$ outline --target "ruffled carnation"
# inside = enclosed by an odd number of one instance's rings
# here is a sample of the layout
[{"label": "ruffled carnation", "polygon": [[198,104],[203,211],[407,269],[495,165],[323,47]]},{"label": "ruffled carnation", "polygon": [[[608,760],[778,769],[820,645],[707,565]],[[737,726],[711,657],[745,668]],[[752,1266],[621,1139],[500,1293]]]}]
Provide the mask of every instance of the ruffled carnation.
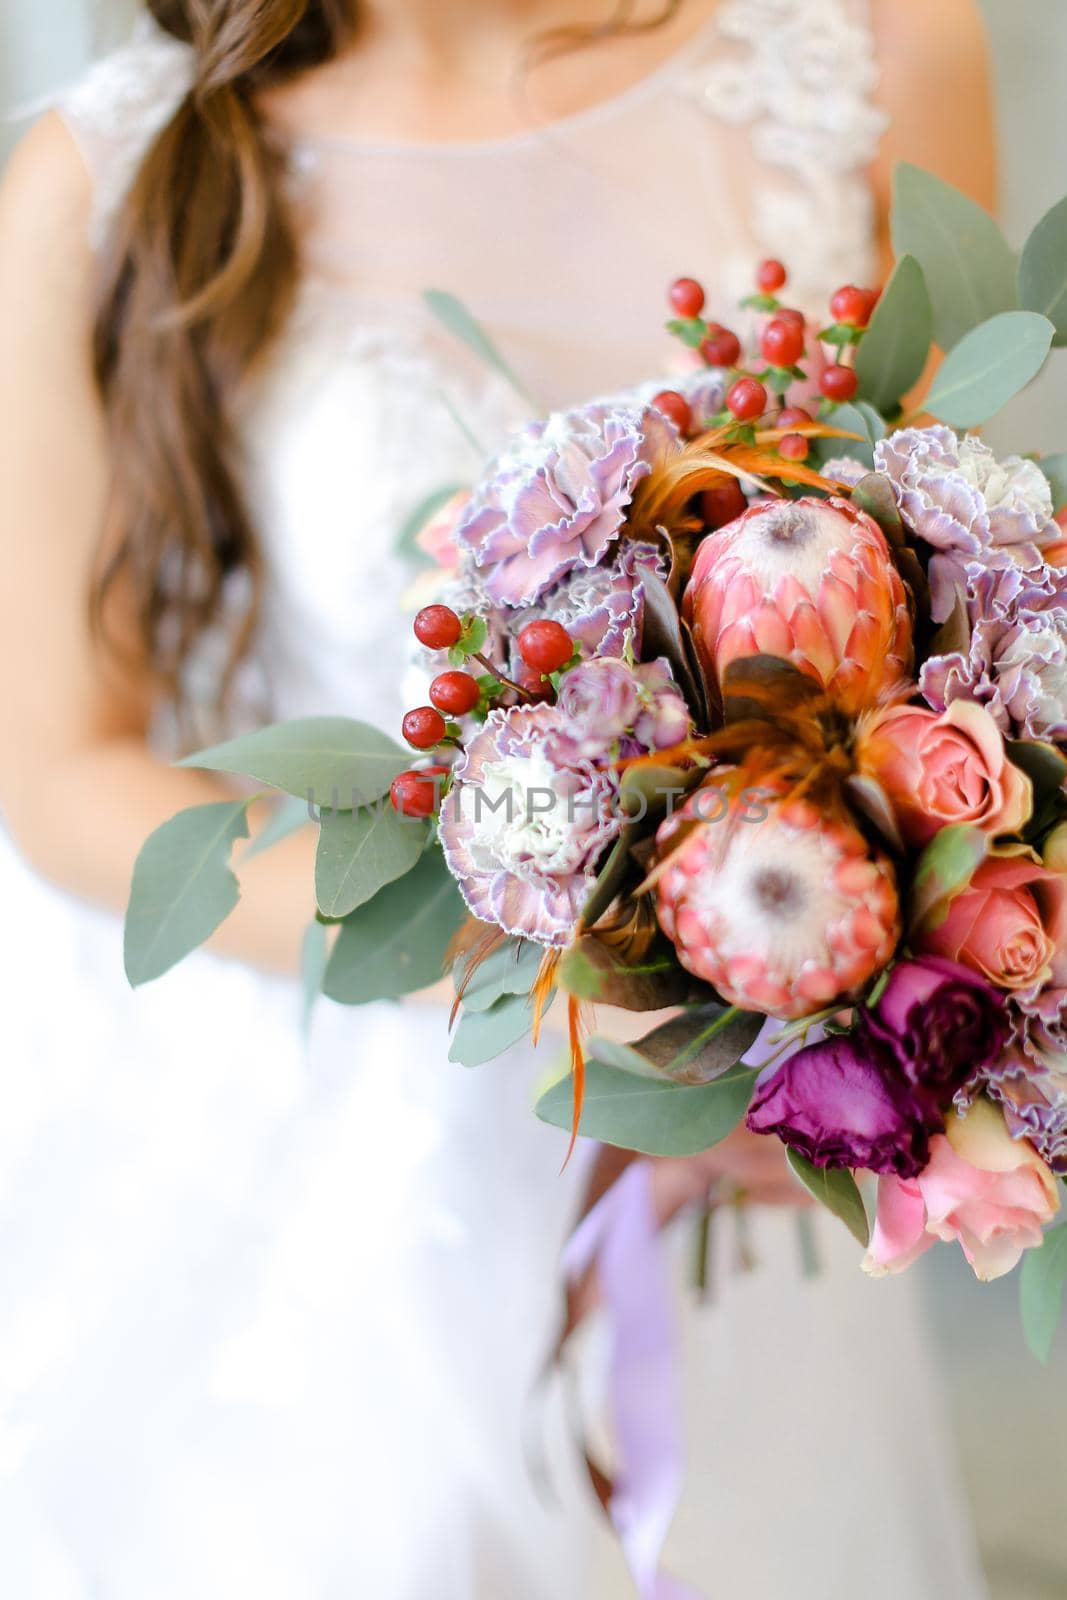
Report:
[{"label": "ruffled carnation", "polygon": [[[665,575],[665,559],[655,545],[628,541],[620,545],[614,559],[594,568],[579,567],[568,574],[533,606],[511,616],[514,635],[530,621],[544,618],[560,622],[585,656],[622,656],[629,646],[637,654],[640,649],[644,601],[643,574]],[[520,660],[512,640],[511,669],[513,677],[520,673]]]},{"label": "ruffled carnation", "polygon": [[494,601],[510,606],[528,606],[572,569],[598,565],[617,538],[636,487],[657,462],[679,448],[677,429],[656,408],[607,403],[554,415],[526,427],[494,465],[487,480],[477,490],[458,529],[456,539],[482,569],[487,592]]},{"label": "ruffled carnation", "polygon": [[968,649],[929,658],[921,670],[920,686],[927,701],[939,711],[960,697],[984,704],[1005,735],[1061,742],[1067,739],[1067,570],[1044,567],[1033,577],[1001,568],[971,576],[968,599],[971,634]]},{"label": "ruffled carnation", "polygon": [[969,434],[960,438],[947,426],[901,429],[875,445],[875,467],[892,481],[903,520],[934,550],[929,569],[934,621],[943,621],[951,614],[956,594],[966,587],[968,565],[995,547],[1009,547],[1013,558],[1022,568],[1041,568],[1040,545],[1051,543],[1061,535],[1052,518],[1051,490],[1037,463],[1013,455],[1000,462],[983,442]]},{"label": "ruffled carnation", "polygon": [[584,759],[563,764],[553,757],[549,738],[566,730],[558,707],[535,705],[491,712],[482,730],[473,737],[455,769],[455,783],[442,808],[439,827],[445,859],[472,914],[511,933],[556,946],[567,944],[595,881],[597,861],[621,829],[617,778],[610,770]]}]

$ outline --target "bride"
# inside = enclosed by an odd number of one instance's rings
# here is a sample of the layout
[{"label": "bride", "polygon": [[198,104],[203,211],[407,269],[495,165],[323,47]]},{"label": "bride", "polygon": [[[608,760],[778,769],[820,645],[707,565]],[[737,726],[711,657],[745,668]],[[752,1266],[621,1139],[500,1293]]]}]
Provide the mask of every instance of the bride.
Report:
[{"label": "bride", "polygon": [[[629,1593],[555,1418],[554,1506],[537,1493],[522,1450],[524,1408],[555,1318],[556,1257],[577,1196],[558,1176],[561,1143],[529,1113],[533,1074],[520,1055],[470,1074],[445,1061],[445,1021],[433,1004],[316,1010],[305,1045],[295,983],[297,931],[310,912],[311,843],[304,832],[240,863],[243,900],[209,953],[136,995],[124,988],[119,919],[139,843],[175,810],[219,795],[212,778],[167,764],[174,749],[263,718],[340,711],[398,730],[406,643],[397,529],[429,490],[468,480],[526,405],[422,310],[424,287],[455,291],[485,324],[540,409],[626,384],[664,367],[661,293],[678,273],[697,274],[724,322],[765,254],[788,260],[794,298],[819,307],[838,283],[871,281],[884,263],[889,174],[896,158],[916,159],[986,200],[992,180],[983,48],[971,0],[699,0],[608,8],[608,0],[156,0],[131,45],[100,63],[24,139],[0,191],[0,527],[5,551],[1,800],[9,832],[0,879],[11,944],[5,989],[0,1181],[0,1570],[19,1599],[539,1600]],[[967,1600],[981,1591],[941,1437],[938,1404],[910,1286],[866,1284],[847,1239],[825,1231],[821,1280],[801,1279],[783,1212],[757,1206],[750,1226],[762,1273],[719,1272],[713,1304],[688,1318],[687,1414],[693,1473],[669,1554],[674,1569],[716,1594]],[[782,1198],[781,1175],[739,1135],[714,1157],[760,1201]]]}]

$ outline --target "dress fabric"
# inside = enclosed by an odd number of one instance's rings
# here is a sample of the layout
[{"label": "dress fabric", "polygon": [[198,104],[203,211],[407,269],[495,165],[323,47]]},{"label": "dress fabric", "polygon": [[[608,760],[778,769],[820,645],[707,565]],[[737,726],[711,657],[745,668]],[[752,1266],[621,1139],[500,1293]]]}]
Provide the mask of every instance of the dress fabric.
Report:
[{"label": "dress fabric", "polygon": [[[118,922],[39,883],[4,844],[0,875],[7,926],[19,929],[6,984],[0,1158],[0,1588],[25,1600],[599,1600],[631,1593],[551,1402],[538,1417],[530,1393],[558,1311],[556,1258],[575,1200],[575,1176],[558,1176],[564,1141],[529,1111],[543,1060],[522,1051],[472,1072],[448,1063],[444,1014],[416,1004],[317,1009],[305,1042],[296,988],[202,954],[143,992],[126,990]],[[299,303],[268,360],[234,403],[247,489],[264,545],[267,600],[243,688],[242,717],[353,714],[395,732],[404,707],[406,565],[393,551],[397,530],[428,491],[475,475],[483,457],[531,409],[423,309],[424,288],[453,290],[483,322],[539,406],[567,404],[671,369],[672,347],[661,330],[663,285],[683,271],[706,282],[712,312],[726,319],[762,253],[785,256],[800,300],[871,276],[872,207],[863,172],[877,145],[876,72],[863,7],[842,0],[727,0],[693,44],[634,89],[584,113],[499,142],[441,147],[311,139],[290,144],[288,177],[305,253]],[[971,1600],[981,1594],[912,1284],[868,1284],[849,1238],[821,1226],[822,1278],[802,1277],[789,1218],[760,1211],[750,1223],[763,1271],[739,1275],[723,1255],[712,1305],[684,1312],[691,1480],[669,1551],[674,1568],[714,1598]],[[101,237],[147,145],[182,97],[190,72],[185,47],[145,30],[65,95],[59,105],[94,177],[96,238]],[[550,1459],[551,1494],[541,1492],[524,1447],[533,1415]]]}]

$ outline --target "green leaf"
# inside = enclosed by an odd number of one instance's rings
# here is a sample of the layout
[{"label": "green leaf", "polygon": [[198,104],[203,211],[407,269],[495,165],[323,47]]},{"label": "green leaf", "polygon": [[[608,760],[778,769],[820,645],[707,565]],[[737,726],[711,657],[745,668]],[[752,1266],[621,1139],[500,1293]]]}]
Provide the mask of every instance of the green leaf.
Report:
[{"label": "green leaf", "polygon": [[301,949],[302,1025],[305,1036],[308,1032],[315,1003],[322,991],[322,986],[328,959],[328,938],[326,926],[314,919],[306,929]]},{"label": "green leaf", "polygon": [[416,819],[399,816],[388,802],[356,811],[323,812],[315,864],[316,899],[319,910],[329,918],[343,918],[377,894],[380,889],[412,869],[425,847],[428,832],[426,824]]},{"label": "green leaf", "polygon": [[898,258],[910,253],[921,266],[933,311],[933,338],[947,352],[968,332],[991,317],[1016,307],[1015,258],[996,222],[974,201],[932,174],[907,163],[899,163],[894,174],[891,226],[893,247]]},{"label": "green leaf", "polygon": [[824,1206],[844,1223],[849,1231],[862,1247],[866,1248],[870,1241],[869,1222],[861,1194],[852,1173],[846,1169],[819,1168],[795,1149],[787,1148],[786,1157],[789,1165],[804,1187]]},{"label": "green leaf", "polygon": [[440,978],[448,942],[467,914],[458,890],[438,848],[426,851],[415,867],[345,919],[327,967],[324,990],[327,996],[343,1004],[362,1004],[384,998],[396,998],[433,984]]},{"label": "green leaf", "polygon": [[897,262],[857,352],[855,367],[860,386],[859,394],[883,413],[892,412],[921,376],[926,364],[932,335],[932,309],[921,267],[912,255],[904,254]]},{"label": "green leaf", "polygon": [[[757,1073],[754,1069],[737,1065],[712,1082],[694,1086],[681,1086],[662,1078],[647,1078],[591,1060],[586,1063],[586,1084],[579,1132],[602,1142],[652,1155],[693,1155],[721,1141],[736,1127],[748,1107]],[[569,1075],[554,1086],[537,1102],[537,1116],[551,1125],[570,1131],[573,1118],[573,1082]]]},{"label": "green leaf", "polygon": [[821,463],[836,457],[845,456],[859,460],[872,469],[874,462],[873,445],[885,435],[886,429],[883,417],[865,400],[832,405],[828,414],[833,426],[859,435],[860,439],[821,438],[815,442],[815,457]]},{"label": "green leaf", "polygon": [[423,298],[428,308],[444,327],[478,356],[485,364],[504,378],[517,393],[531,404],[535,404],[529,392],[520,381],[483,328],[459,298],[448,291],[429,289],[424,291]]},{"label": "green leaf", "polygon": [[755,1042],[766,1020],[762,1014],[743,1011],[714,1002],[688,1008],[632,1045],[617,1045],[614,1041],[594,1039],[589,1042],[588,1055],[607,1065],[645,1076],[653,1075],[686,1085],[705,1084],[718,1077],[735,1064]]},{"label": "green leaf", "polygon": [[1067,345],[1067,196],[1046,213],[1031,233],[1023,249],[1018,270],[1018,295],[1020,305],[1029,310],[1041,313],[1055,325],[1054,345]]},{"label": "green leaf", "polygon": [[[504,941],[480,962],[463,991],[462,1003],[465,1014],[487,1011],[505,996],[527,995],[535,981],[545,953],[544,947],[531,940],[512,938]],[[460,957],[452,970],[458,992],[465,971],[466,957]]]},{"label": "green leaf", "polygon": [[912,884],[911,905],[911,926],[936,927],[943,920],[952,896],[965,887],[986,854],[989,841],[981,831],[966,824],[954,824],[941,829],[919,857]]},{"label": "green leaf", "polygon": [[899,550],[905,543],[903,525],[891,481],[880,473],[873,472],[860,479],[853,489],[850,497],[852,502],[869,515],[878,523],[893,548]]},{"label": "green leaf", "polygon": [[1067,452],[1039,459],[1038,464],[1050,484],[1054,510],[1058,510],[1067,505]]},{"label": "green leaf", "polygon": [[236,801],[211,803],[183,810],[154,831],[142,847],[135,864],[124,932],[124,956],[127,979],[135,987],[157,978],[207,940],[239,902],[239,885],[228,863],[235,840],[248,837],[247,810],[252,797]]},{"label": "green leaf", "polygon": [[686,1003],[707,989],[680,967],[672,947],[664,940],[659,940],[639,963],[627,964],[593,934],[581,936],[564,951],[557,972],[557,981],[560,988],[577,998],[636,1011],[657,1010]]},{"label": "green leaf", "polygon": [[273,847],[301,827],[310,825],[314,820],[309,811],[307,801],[293,796],[284,796],[277,799],[268,820],[243,853],[241,859],[247,861]]},{"label": "green leaf", "polygon": [[1024,1331],[1029,1348],[1040,1362],[1048,1362],[1061,1313],[1067,1277],[1067,1222],[1047,1232],[1041,1248],[1028,1250],[1024,1256],[1020,1279],[1020,1307]]},{"label": "green leaf", "polygon": [[1030,311],[1011,311],[998,314],[966,334],[945,358],[924,401],[924,408],[942,421],[959,428],[973,427],[988,421],[1037,375],[1047,358],[1054,330],[1047,318]]},{"label": "green leaf", "polygon": [[431,564],[432,560],[416,543],[417,536],[427,524],[446,503],[467,486],[453,482],[437,489],[419,501],[402,525],[396,538],[394,548],[397,555],[406,560]]},{"label": "green leaf", "polygon": [[369,804],[386,793],[394,777],[410,765],[410,754],[373,726],[340,716],[294,720],[266,727],[186,757],[179,765],[246,775],[321,806],[352,809],[355,804]]},{"label": "green leaf", "polygon": [[487,1010],[463,1014],[458,1023],[449,1051],[449,1060],[470,1067],[480,1065],[495,1058],[527,1036],[533,1024],[533,1014],[526,995],[512,995],[500,999]]}]

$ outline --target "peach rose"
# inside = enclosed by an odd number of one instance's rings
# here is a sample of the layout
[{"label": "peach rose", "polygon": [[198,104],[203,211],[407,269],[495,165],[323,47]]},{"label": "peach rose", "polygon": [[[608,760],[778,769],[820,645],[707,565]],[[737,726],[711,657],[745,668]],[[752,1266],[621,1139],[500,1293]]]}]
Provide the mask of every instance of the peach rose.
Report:
[{"label": "peach rose", "polygon": [[967,886],[952,899],[941,923],[920,929],[913,940],[916,950],[942,955],[972,967],[998,989],[1038,991],[1050,985],[1067,986],[1067,876],[1048,869],[1033,851],[1021,845],[1004,847],[979,865]]},{"label": "peach rose", "polygon": [[924,845],[943,825],[969,823],[992,835],[1019,832],[1032,811],[1032,781],[1008,760],[1000,731],[986,708],[959,698],[940,714],[921,706],[901,706],[880,715],[860,744],[860,768],[878,779],[892,803],[902,835],[909,844]]},{"label": "peach rose", "polygon": [[903,1270],[936,1241],[958,1241],[979,1280],[990,1281],[1014,1269],[1024,1250],[1042,1245],[1044,1225],[1056,1215],[1060,1204],[1057,1181],[1027,1139],[1013,1140],[1000,1109],[984,1098],[975,1103],[965,1117],[950,1116],[945,1135],[936,1135],[930,1142],[930,1162],[915,1180],[904,1180],[892,1175],[879,1178],[877,1214],[864,1270],[877,1277]]}]

